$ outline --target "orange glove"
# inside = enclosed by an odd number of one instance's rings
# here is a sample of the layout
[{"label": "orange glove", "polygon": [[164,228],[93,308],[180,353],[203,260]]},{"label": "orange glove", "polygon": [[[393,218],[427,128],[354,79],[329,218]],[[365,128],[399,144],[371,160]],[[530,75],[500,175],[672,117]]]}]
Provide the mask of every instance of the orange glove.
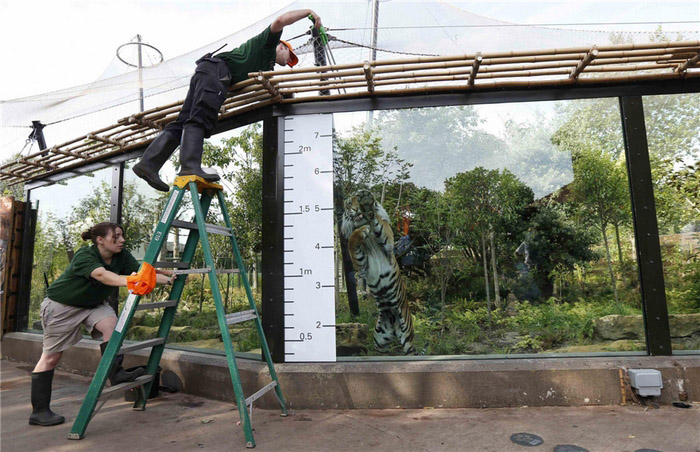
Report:
[{"label": "orange glove", "polygon": [[143,262],[141,268],[138,273],[134,275],[127,276],[127,288],[133,293],[137,295],[145,295],[150,293],[154,288],[156,284],[156,272],[154,267],[150,264]]}]

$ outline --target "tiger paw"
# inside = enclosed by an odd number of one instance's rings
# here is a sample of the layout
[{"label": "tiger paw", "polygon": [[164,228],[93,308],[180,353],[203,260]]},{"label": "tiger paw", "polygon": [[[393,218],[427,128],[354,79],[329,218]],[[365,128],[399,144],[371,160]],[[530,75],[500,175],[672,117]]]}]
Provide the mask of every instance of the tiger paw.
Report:
[{"label": "tiger paw", "polygon": [[371,220],[375,217],[375,200],[373,194],[368,190],[362,190],[358,195],[359,204],[360,210],[367,220]]},{"label": "tiger paw", "polygon": [[361,236],[361,240],[363,241],[368,237],[369,237],[371,233],[371,229],[369,225],[365,224],[356,230],[356,233],[360,235]]}]

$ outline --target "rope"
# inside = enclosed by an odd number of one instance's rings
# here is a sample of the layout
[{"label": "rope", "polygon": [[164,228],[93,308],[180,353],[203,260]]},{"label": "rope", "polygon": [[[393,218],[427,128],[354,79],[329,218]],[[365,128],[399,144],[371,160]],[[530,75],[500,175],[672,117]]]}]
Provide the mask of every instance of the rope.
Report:
[{"label": "rope", "polygon": [[399,51],[389,50],[384,49],[356,43],[340,39],[329,35],[329,40],[332,40],[347,44],[352,46],[366,48],[371,50],[375,50],[388,53],[407,55],[416,56],[441,56],[437,54],[432,54],[416,53]]}]

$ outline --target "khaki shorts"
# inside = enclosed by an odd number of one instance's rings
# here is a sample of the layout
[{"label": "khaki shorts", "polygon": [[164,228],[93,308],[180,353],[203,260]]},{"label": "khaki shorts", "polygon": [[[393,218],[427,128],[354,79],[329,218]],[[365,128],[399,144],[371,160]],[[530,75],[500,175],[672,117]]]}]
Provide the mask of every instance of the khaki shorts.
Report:
[{"label": "khaki shorts", "polygon": [[63,304],[46,297],[42,303],[40,310],[43,333],[43,349],[45,353],[53,354],[64,351],[79,342],[82,338],[81,324],[85,326],[88,332],[93,338],[97,339],[101,337],[101,333],[94,328],[97,323],[106,318],[116,316],[114,311],[106,302],[94,308],[82,308]]}]

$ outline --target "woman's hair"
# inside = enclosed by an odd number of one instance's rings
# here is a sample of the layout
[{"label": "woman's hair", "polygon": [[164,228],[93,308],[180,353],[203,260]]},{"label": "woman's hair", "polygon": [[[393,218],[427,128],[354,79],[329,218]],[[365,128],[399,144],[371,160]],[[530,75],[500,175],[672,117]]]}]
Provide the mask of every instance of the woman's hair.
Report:
[{"label": "woman's hair", "polygon": [[82,239],[86,241],[91,240],[93,244],[97,244],[97,237],[101,237],[105,238],[109,234],[110,230],[115,236],[117,227],[123,231],[123,229],[120,224],[109,222],[102,222],[93,226],[81,234]]}]

